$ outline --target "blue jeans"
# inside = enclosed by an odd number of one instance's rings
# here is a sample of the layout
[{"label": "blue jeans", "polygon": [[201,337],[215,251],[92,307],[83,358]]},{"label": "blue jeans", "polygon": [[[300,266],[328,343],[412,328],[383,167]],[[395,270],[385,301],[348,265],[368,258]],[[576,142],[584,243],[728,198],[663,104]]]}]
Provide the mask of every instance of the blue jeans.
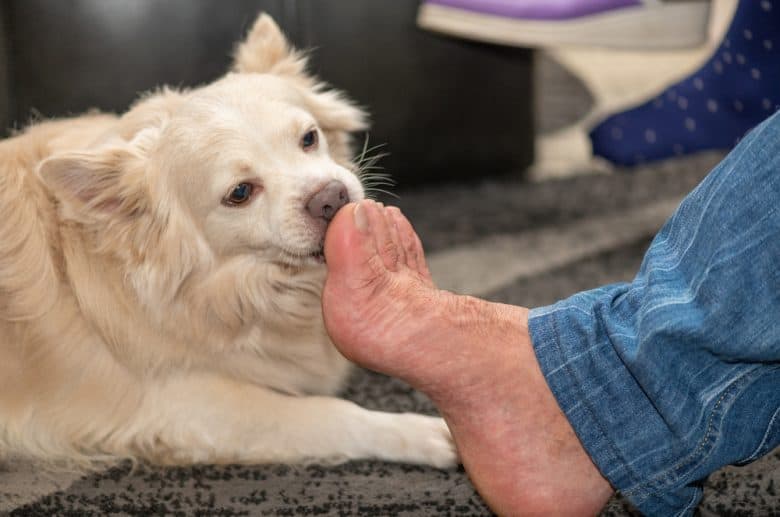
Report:
[{"label": "blue jeans", "polygon": [[564,413],[602,474],[644,513],[650,515],[691,515],[701,497],[701,485],[706,476],[723,465],[749,462],[772,450],[780,441],[780,114],[776,114],[751,132],[684,201],[654,239],[634,280],[581,293],[558,303],[531,311],[529,327],[541,368]]}]

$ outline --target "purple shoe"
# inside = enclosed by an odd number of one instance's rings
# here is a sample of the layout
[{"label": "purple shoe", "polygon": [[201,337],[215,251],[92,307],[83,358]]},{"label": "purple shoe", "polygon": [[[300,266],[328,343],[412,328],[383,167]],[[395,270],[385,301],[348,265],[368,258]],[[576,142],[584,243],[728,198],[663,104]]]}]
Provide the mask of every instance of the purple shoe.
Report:
[{"label": "purple shoe", "polygon": [[710,2],[705,0],[441,0],[425,0],[419,11],[418,25],[423,28],[469,39],[514,46],[546,46],[579,45],[642,49],[663,49],[695,46],[704,42],[707,35]]}]

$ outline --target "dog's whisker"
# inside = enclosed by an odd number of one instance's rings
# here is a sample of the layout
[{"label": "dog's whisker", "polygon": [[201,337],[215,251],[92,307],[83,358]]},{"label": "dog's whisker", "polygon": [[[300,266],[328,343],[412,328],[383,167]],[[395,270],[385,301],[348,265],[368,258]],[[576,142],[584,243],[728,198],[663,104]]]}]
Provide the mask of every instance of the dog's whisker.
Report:
[{"label": "dog's whisker", "polygon": [[361,179],[361,183],[365,189],[382,186],[386,187],[391,188],[396,186],[396,182],[390,178],[382,177],[365,177]]},{"label": "dog's whisker", "polygon": [[386,177],[388,178],[393,176],[389,173],[383,172],[386,168],[379,166],[370,166],[360,169],[364,176],[379,177]]},{"label": "dog's whisker", "polygon": [[367,132],[364,141],[362,151],[360,154],[361,158],[374,151],[381,148],[387,145],[384,143],[378,144],[368,147],[370,136]]},{"label": "dog's whisker", "polygon": [[395,182],[392,177],[389,173],[381,172],[382,168],[375,167],[375,168],[363,170],[363,175],[362,173],[361,179],[366,180],[372,180],[377,179],[391,181]]},{"label": "dog's whisker", "polygon": [[382,166],[376,165],[373,163],[359,167],[357,173],[361,176],[384,176],[391,177],[392,175],[386,172],[381,172],[386,169]]},{"label": "dog's whisker", "polygon": [[381,158],[388,155],[383,156],[376,156],[370,160],[366,160],[364,163],[360,164],[359,168],[364,170],[371,168],[380,169],[384,169],[384,166],[378,166],[377,164]]},{"label": "dog's whisker", "polygon": [[382,182],[376,181],[378,182],[367,182],[363,184],[363,185],[365,189],[369,189],[377,187],[386,187],[391,188],[395,186],[395,183],[389,182]]},{"label": "dog's whisker", "polygon": [[366,138],[362,151],[356,161],[356,174],[362,185],[366,193],[367,197],[374,197],[378,194],[384,194],[392,197],[399,198],[398,196],[390,191],[379,187],[386,187],[391,188],[396,186],[396,182],[389,173],[383,172],[385,168],[377,164],[381,159],[391,154],[387,152],[378,152],[372,155],[368,155],[369,152],[377,151],[382,148],[384,144],[377,145],[370,148],[368,146],[368,138]]},{"label": "dog's whisker", "polygon": [[361,165],[357,167],[357,170],[362,173],[366,173],[370,171],[380,171],[385,170],[385,167],[377,165],[378,160],[370,162]]},{"label": "dog's whisker", "polygon": [[371,164],[375,163],[382,158],[391,155],[387,152],[377,152],[379,153],[368,155],[362,156],[358,161],[359,165]]},{"label": "dog's whisker", "polygon": [[392,197],[396,199],[402,199],[398,195],[392,192],[379,188],[374,188],[370,189],[366,189],[366,196],[371,199],[375,198],[374,197],[373,194],[378,193],[384,194]]},{"label": "dog's whisker", "polygon": [[368,146],[369,140],[369,134],[366,134],[366,137],[364,141],[363,147],[359,155],[355,157],[355,162],[359,170],[365,165],[373,165],[381,158],[388,155],[388,153],[384,153],[370,154],[384,147],[387,144],[378,144],[370,147]]},{"label": "dog's whisker", "polygon": [[377,152],[379,153],[368,155],[363,155],[359,161],[360,164],[369,162],[374,161],[374,162],[382,158],[390,155],[390,152]]},{"label": "dog's whisker", "polygon": [[363,173],[362,177],[372,177],[379,176],[388,178],[393,177],[389,173],[375,172],[371,171],[381,171],[385,168],[377,166],[368,167],[364,168],[361,172]]}]

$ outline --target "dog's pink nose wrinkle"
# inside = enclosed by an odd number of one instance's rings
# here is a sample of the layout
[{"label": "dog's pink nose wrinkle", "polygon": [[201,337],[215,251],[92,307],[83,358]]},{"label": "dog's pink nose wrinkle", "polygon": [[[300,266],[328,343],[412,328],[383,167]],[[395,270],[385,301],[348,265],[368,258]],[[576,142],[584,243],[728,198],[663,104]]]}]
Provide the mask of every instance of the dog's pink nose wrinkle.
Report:
[{"label": "dog's pink nose wrinkle", "polygon": [[329,222],[340,208],[349,202],[349,196],[346,187],[341,181],[333,180],[328,183],[320,190],[313,195],[306,205],[306,208],[310,215],[316,219],[321,218]]}]

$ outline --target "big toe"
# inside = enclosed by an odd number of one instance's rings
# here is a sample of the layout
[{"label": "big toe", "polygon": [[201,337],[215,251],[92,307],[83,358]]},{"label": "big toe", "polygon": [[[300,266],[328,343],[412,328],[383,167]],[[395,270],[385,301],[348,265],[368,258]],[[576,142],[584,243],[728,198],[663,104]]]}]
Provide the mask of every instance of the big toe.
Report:
[{"label": "big toe", "polygon": [[[324,250],[330,274],[355,279],[367,280],[385,275],[389,272],[398,271],[402,258],[402,249],[397,235],[386,211],[383,206],[371,200],[366,200],[356,204],[349,204],[340,209],[329,226],[326,236]],[[357,284],[350,287],[359,287]]]},{"label": "big toe", "polygon": [[364,246],[364,241],[369,237],[357,227],[355,220],[355,210],[358,204],[350,203],[341,208],[336,214],[328,226],[324,244],[324,252],[330,273],[348,270],[354,259],[353,250],[361,250]]},{"label": "big toe", "polygon": [[369,204],[374,202],[362,202],[362,204],[350,203],[339,210],[329,225],[325,238],[324,252],[330,276],[337,276],[351,278],[369,275],[374,276],[379,273],[378,252],[375,243],[374,228],[370,226],[367,212],[375,207]]}]

